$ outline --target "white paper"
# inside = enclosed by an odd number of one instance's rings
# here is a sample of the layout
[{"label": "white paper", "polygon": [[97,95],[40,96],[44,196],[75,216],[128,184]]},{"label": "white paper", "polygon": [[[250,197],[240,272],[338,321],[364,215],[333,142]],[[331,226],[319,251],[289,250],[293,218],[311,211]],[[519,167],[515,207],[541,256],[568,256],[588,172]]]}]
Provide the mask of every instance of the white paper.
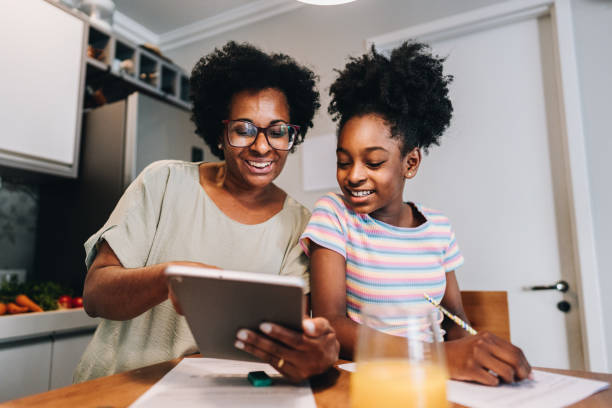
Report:
[{"label": "white paper", "polygon": [[534,380],[526,380],[513,384],[503,384],[497,387],[493,387],[457,381],[447,381],[447,393],[449,401],[477,408],[494,407],[507,408],[542,408],[563,407],[581,400],[601,390],[608,388],[609,384],[605,382],[533,370]]},{"label": "white paper", "polygon": [[[609,384],[605,382],[551,373],[537,370],[532,370],[534,379],[522,381],[514,384],[504,384],[494,387],[459,381],[449,380],[447,384],[447,397],[449,401],[475,408],[486,408],[490,407],[503,408],[544,408],[563,407],[579,401],[599,391],[609,388]],[[356,368],[355,362],[337,366],[349,372],[354,372]]]},{"label": "white paper", "polygon": [[[305,382],[299,385],[294,385],[288,382],[273,368],[269,364],[217,359],[199,358],[185,358],[129,407],[135,408],[178,407],[199,407],[203,408],[216,407],[275,407],[317,408],[309,383]],[[264,387],[253,387],[246,377],[250,371],[265,371],[274,381],[273,385]]]},{"label": "white paper", "polygon": [[355,372],[356,370],[356,363],[347,363],[336,366],[339,368],[349,372]]}]

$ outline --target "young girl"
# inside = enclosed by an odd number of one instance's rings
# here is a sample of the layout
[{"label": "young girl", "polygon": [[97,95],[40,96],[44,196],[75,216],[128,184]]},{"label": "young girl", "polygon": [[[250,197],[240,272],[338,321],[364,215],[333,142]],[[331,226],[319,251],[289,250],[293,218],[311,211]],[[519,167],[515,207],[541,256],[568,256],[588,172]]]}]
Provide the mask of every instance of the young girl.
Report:
[{"label": "young girl", "polygon": [[[373,49],[370,53],[350,60],[330,89],[331,101],[329,111],[339,123],[337,151],[337,179],[343,195],[329,193],[318,201],[300,242],[311,259],[311,286],[313,315],[327,317],[335,328],[344,358],[352,359],[358,325],[361,321],[361,308],[367,304],[398,303],[424,304],[424,291],[453,313],[466,320],[454,271],[464,262],[448,219],[440,212],[413,202],[403,202],[404,182],[415,177],[422,159],[422,151],[437,143],[452,117],[452,105],[448,97],[448,85],[453,78],[443,74],[443,60],[429,54],[427,45],[416,43],[404,43],[387,58]],[[531,369],[521,350],[490,333],[481,333],[472,337],[452,322],[445,320],[442,325],[446,332],[445,348],[451,377],[494,385],[501,379],[510,382],[527,377]],[[390,330],[401,334],[401,322],[397,322],[397,330]]]}]

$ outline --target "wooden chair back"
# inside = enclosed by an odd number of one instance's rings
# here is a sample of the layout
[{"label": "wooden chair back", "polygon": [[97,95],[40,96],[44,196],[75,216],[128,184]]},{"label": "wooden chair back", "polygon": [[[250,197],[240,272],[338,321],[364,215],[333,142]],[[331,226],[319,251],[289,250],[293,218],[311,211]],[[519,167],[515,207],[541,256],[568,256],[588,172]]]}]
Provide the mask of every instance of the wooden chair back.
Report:
[{"label": "wooden chair back", "polygon": [[488,331],[504,339],[510,341],[510,329],[508,303],[506,291],[461,291],[461,296],[465,313],[469,320],[472,327],[478,331]]}]

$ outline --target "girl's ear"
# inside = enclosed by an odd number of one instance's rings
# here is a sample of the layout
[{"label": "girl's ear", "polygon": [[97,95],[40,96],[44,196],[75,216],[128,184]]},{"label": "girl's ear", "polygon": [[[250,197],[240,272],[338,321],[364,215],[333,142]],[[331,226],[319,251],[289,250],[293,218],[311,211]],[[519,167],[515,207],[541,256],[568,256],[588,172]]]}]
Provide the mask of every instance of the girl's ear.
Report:
[{"label": "girl's ear", "polygon": [[414,147],[404,158],[404,177],[407,179],[411,179],[416,175],[422,158],[420,149],[418,147]]}]

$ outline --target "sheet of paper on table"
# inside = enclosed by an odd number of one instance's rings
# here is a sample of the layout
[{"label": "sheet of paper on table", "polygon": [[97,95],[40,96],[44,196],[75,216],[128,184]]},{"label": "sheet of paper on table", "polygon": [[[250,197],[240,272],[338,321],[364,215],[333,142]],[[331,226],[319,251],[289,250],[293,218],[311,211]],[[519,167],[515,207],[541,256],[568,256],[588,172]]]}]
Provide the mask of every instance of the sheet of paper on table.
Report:
[{"label": "sheet of paper on table", "polygon": [[[129,407],[136,408],[146,407],[150,408],[175,406],[180,407],[199,407],[203,408],[214,407],[266,407],[275,406],[282,407],[289,406],[299,408],[317,408],[309,383],[305,382],[299,385],[294,385],[288,382],[273,368],[269,364],[217,359],[199,358],[185,358]],[[265,371],[274,381],[273,385],[264,387],[255,387],[248,381],[247,376],[250,371]]]},{"label": "sheet of paper on table", "polygon": [[[447,397],[449,401],[475,408],[486,408],[490,407],[503,408],[534,408],[563,407],[579,401],[599,391],[609,388],[609,384],[605,382],[533,370],[534,379],[512,384],[503,384],[497,387],[492,387],[459,381],[449,380],[447,384]],[[347,371],[354,372],[356,367],[355,363],[348,363],[338,366]]]}]

